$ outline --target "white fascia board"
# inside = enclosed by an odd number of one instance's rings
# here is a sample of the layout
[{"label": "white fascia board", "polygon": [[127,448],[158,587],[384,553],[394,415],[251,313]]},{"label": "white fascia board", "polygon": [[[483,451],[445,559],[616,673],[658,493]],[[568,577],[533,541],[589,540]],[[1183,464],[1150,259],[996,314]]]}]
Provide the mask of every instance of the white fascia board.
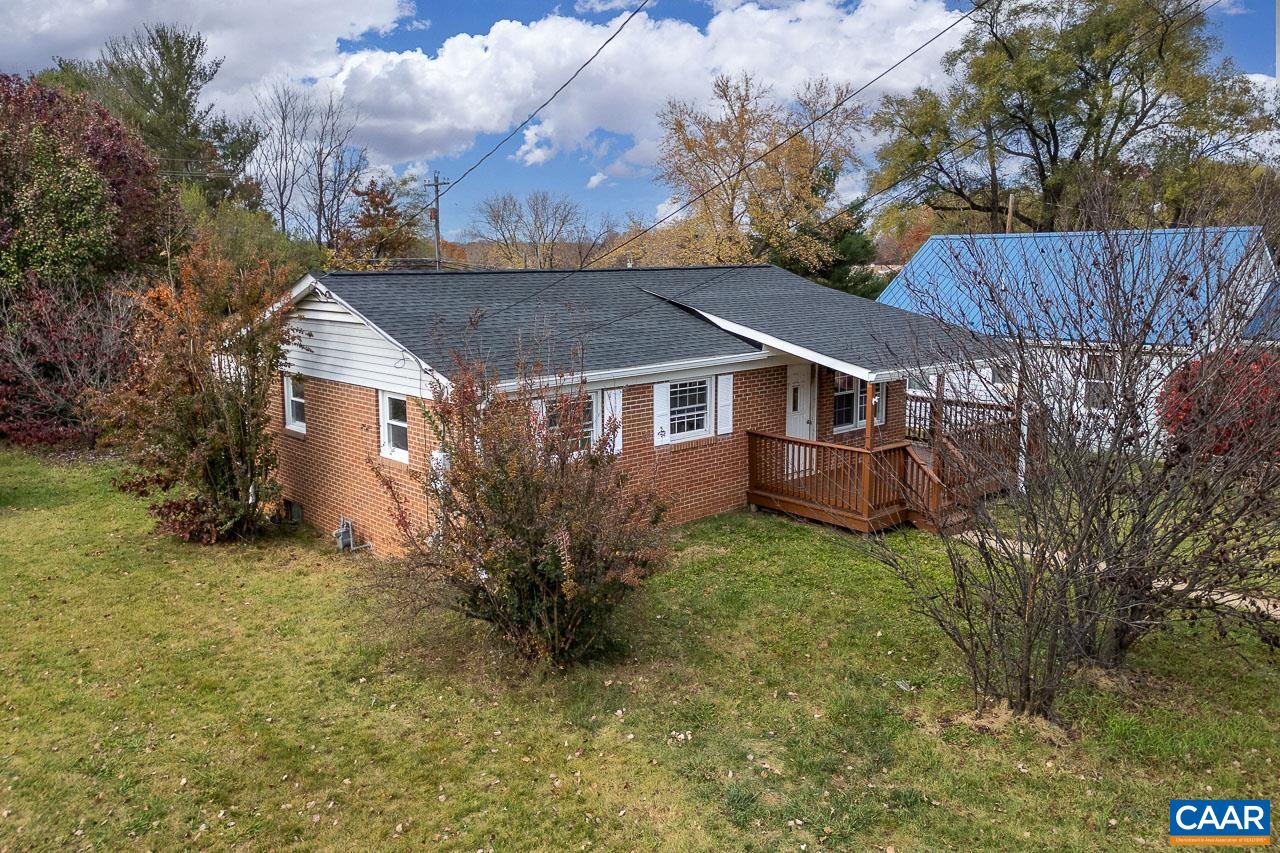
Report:
[{"label": "white fascia board", "polygon": [[800,358],[867,381],[877,381],[875,373],[857,365],[837,359],[758,331],[754,329],[697,309],[691,308],[695,312],[720,328],[733,334],[756,341],[780,352]]},{"label": "white fascia board", "polygon": [[[961,365],[957,363],[943,363],[915,368],[901,368],[876,371],[820,353],[697,309],[691,309],[719,327],[734,334],[754,340],[779,351],[818,364],[871,383],[893,381],[903,379],[913,374],[925,372],[936,372]],[[986,361],[963,362],[964,367],[987,365]]]},{"label": "white fascia board", "polygon": [[297,283],[291,287],[289,293],[284,297],[267,309],[266,316],[269,317],[281,311],[287,310],[310,293],[318,286],[318,281],[309,273],[305,273]]},{"label": "white fascia board", "polygon": [[962,371],[980,369],[990,366],[1003,360],[1002,359],[975,359],[962,362],[944,362],[912,368],[906,368],[876,372],[873,379],[868,381],[881,382],[894,381],[927,374],[932,375],[954,371]]},{"label": "white fascia board", "polygon": [[[292,288],[288,296],[270,310],[274,311],[288,309],[313,292],[340,305],[386,341],[390,345],[401,351],[405,356],[418,364],[421,370],[446,389],[452,386],[449,380],[415,355],[404,346],[348,303],[323,285],[308,273]],[[429,395],[423,394],[424,399]]]},{"label": "white fascia board", "polygon": [[763,366],[760,362],[768,361],[773,355],[763,350],[758,352],[682,360],[613,370],[591,371],[583,374],[582,379],[589,383],[605,382],[642,377],[659,381],[673,374],[736,366],[741,365],[742,369],[756,369]]},{"label": "white fascia board", "polygon": [[[639,384],[628,380],[641,380],[645,383],[677,379],[682,376],[709,372],[734,372],[738,370],[758,369],[783,363],[772,352],[759,352],[691,359],[607,370],[590,371],[579,374],[570,374],[546,379],[543,384],[554,384],[558,382],[568,384],[584,383],[594,388],[620,384]],[[510,392],[519,386],[519,380],[505,380],[497,385],[499,391]]]}]

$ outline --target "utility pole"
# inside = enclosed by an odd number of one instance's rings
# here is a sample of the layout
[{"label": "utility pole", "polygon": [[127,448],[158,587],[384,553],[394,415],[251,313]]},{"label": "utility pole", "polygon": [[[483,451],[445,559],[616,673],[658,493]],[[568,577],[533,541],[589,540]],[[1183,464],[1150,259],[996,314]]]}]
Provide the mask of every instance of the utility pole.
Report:
[{"label": "utility pole", "polygon": [[432,180],[429,185],[433,187],[434,191],[433,205],[430,210],[430,218],[434,227],[434,245],[435,267],[436,271],[441,270],[441,237],[439,204],[441,186],[448,186],[451,182],[447,180],[441,180],[439,170],[434,170]]}]

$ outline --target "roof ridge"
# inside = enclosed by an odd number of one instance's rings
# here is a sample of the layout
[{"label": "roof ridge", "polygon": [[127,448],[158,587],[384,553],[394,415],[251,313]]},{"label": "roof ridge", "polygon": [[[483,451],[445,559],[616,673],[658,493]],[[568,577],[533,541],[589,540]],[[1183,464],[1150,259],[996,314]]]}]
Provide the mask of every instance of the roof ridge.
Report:
[{"label": "roof ridge", "polygon": [[1033,232],[948,234],[940,234],[930,235],[929,240],[984,239],[992,240],[1001,239],[1024,239],[1057,238],[1090,235],[1113,234],[1179,234],[1199,231],[1231,233],[1238,232],[1260,232],[1263,228],[1258,225],[1235,225],[1231,226],[1199,226],[1146,229],[1133,228],[1127,229]]},{"label": "roof ridge", "polygon": [[386,275],[462,276],[475,275],[501,275],[518,274],[529,275],[593,273],[620,273],[686,271],[720,269],[751,269],[770,268],[773,264],[763,263],[753,264],[717,264],[678,266],[655,266],[584,268],[530,269],[511,268],[466,270],[401,269],[368,270],[346,269],[337,269],[311,273],[318,278],[335,275],[355,275],[359,276]]}]

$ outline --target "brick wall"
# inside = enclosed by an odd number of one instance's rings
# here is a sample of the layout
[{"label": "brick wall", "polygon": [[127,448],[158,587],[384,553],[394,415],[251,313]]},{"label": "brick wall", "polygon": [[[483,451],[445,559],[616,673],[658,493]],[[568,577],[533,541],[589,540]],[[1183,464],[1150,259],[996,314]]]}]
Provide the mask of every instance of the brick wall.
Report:
[{"label": "brick wall", "polygon": [[379,397],[376,390],[308,377],[305,381],[307,430],[305,435],[283,428],[283,391],[278,381],[272,412],[279,462],[279,477],[284,498],[302,504],[305,522],[325,533],[337,529],[341,515],[352,520],[357,542],[372,542],[377,553],[394,553],[399,538],[393,520],[391,499],[369,465],[377,464],[397,485],[401,494],[410,500],[411,513],[422,519],[425,507],[420,488],[409,477],[410,467],[422,471],[435,441],[421,416],[420,401],[408,398],[409,465],[380,456]]},{"label": "brick wall", "polygon": [[[865,441],[865,429],[856,429],[837,433],[833,431],[834,400],[834,372],[829,368],[817,366],[817,390],[818,398],[816,435],[819,440],[859,446],[863,446]],[[906,380],[900,380],[877,385],[878,392],[882,387],[886,396],[885,420],[883,425],[873,425],[873,447],[905,439]]]},{"label": "brick wall", "polygon": [[[409,479],[410,470],[423,470],[434,444],[415,399],[409,398],[410,465],[383,458],[379,452],[379,404],[376,390],[311,378],[306,380],[307,433],[303,436],[283,428],[282,389],[274,395],[272,418],[278,435],[279,475],[284,497],[302,504],[306,521],[322,532],[336,529],[341,515],[352,519],[358,541],[373,543],[376,553],[395,553],[399,537],[392,520],[392,502],[370,468],[371,461],[388,474],[410,500],[411,513],[421,520],[426,511],[420,488]],[[619,465],[635,482],[652,485],[669,505],[668,522],[679,523],[745,506],[748,485],[747,430],[785,434],[786,367],[773,367],[734,373],[733,432],[657,447],[653,443],[653,404],[651,383],[626,386],[623,393],[623,453]],[[862,430],[832,436],[832,373],[819,367],[818,380],[818,439],[861,444]],[[889,383],[886,426],[874,428],[877,444],[897,440],[904,434],[905,382]]]},{"label": "brick wall", "polygon": [[748,483],[746,430],[785,433],[786,367],[775,367],[734,373],[733,432],[654,447],[653,441],[653,397],[651,384],[631,385],[624,388],[622,421],[623,449],[620,465],[636,481],[653,485],[669,506],[667,521],[679,523],[745,506]]}]

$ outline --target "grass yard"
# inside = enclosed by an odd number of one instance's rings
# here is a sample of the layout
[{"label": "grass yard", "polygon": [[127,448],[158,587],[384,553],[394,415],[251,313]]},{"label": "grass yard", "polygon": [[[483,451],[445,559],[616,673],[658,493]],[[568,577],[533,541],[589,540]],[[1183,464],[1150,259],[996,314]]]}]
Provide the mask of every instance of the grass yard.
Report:
[{"label": "grass yard", "polygon": [[[1244,638],[1252,663],[1199,633],[1163,635],[1142,646],[1125,677],[1075,688],[1062,703],[1067,729],[970,716],[966,682],[948,645],[907,607],[899,585],[843,536],[766,515],[732,514],[677,530],[676,564],[635,596],[619,616],[619,652],[563,676],[531,677],[493,652],[478,629],[446,617],[424,629],[424,653],[408,654],[385,643],[346,593],[361,563],[332,554],[328,542],[302,533],[257,545],[205,548],[154,537],[142,504],[112,491],[110,465],[55,462],[0,448],[0,850],[80,847],[348,848],[440,846],[447,849],[727,848],[1070,849],[1165,847],[1169,797],[1280,797],[1280,680],[1277,664]],[[897,534],[897,545],[936,561],[940,552],[929,536]]]}]

